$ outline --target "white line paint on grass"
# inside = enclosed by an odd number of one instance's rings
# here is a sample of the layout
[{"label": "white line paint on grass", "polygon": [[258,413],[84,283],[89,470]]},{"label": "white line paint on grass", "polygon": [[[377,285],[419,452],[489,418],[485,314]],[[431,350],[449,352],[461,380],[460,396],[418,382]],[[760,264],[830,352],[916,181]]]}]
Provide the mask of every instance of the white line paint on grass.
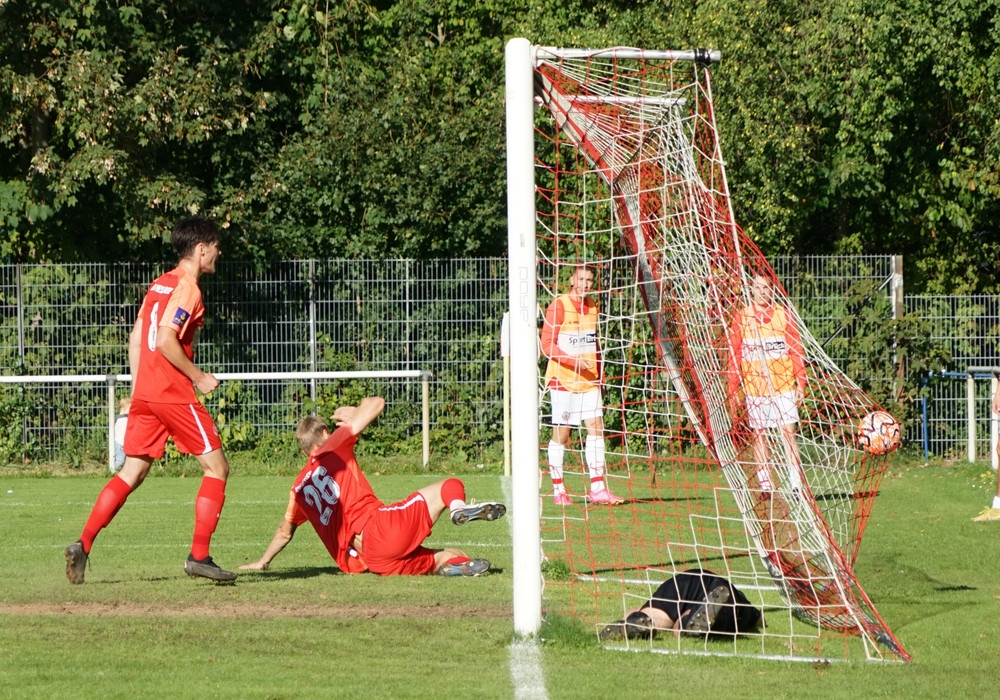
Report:
[{"label": "white line paint on grass", "polygon": [[[548,700],[542,666],[540,649],[534,637],[514,639],[509,648],[510,655],[509,670],[516,700]],[[505,503],[509,504],[513,503],[511,481],[510,477],[501,477],[501,484]],[[509,510],[508,515],[508,527],[512,532],[512,518],[517,516]]]},{"label": "white line paint on grass", "polygon": [[534,638],[516,639],[510,646],[510,672],[516,700],[548,700],[541,664],[540,651],[537,643]]}]

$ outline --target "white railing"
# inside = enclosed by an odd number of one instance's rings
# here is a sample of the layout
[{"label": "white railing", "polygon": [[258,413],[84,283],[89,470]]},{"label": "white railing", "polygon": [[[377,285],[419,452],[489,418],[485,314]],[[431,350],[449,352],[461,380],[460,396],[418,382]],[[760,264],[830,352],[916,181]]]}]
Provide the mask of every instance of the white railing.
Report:
[{"label": "white railing", "polygon": [[[380,378],[420,379],[422,384],[421,416],[422,430],[422,455],[424,468],[429,464],[429,437],[430,433],[429,400],[429,382],[433,372],[422,370],[386,370],[382,371],[251,372],[225,372],[213,373],[218,381],[235,380],[302,380]],[[88,375],[34,375],[0,376],[0,384],[57,383],[107,383],[108,433],[108,469],[114,471],[114,425],[116,413],[116,387],[118,383],[131,382],[131,374],[115,374],[111,375],[92,374]]]}]

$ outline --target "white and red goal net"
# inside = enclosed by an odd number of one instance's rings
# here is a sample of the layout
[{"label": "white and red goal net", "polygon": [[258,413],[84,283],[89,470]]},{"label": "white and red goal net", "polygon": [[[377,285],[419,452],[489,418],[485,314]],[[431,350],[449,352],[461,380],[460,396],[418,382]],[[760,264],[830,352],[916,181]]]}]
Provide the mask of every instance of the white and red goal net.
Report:
[{"label": "white and red goal net", "polygon": [[[573,504],[554,506],[544,451],[550,427],[548,395],[539,381],[540,530],[545,561],[545,610],[572,614],[598,628],[640,606],[666,577],[698,567],[726,576],[766,613],[764,629],[722,642],[663,635],[641,643],[653,650],[801,658],[868,657],[910,660],[854,576],[853,566],[889,455],[866,450],[857,442],[860,421],[879,407],[833,364],[796,313],[765,258],[734,221],[715,122],[708,51],[658,52],[624,49],[589,51],[531,47],[534,87],[534,201],[537,261],[537,304],[542,309],[564,291],[568,272],[583,263],[596,271],[593,296],[599,304],[598,335],[603,363],[603,393],[607,473],[612,490],[626,500],[617,506],[591,504],[585,496],[588,481],[581,434],[575,432],[565,459],[565,479]],[[776,302],[798,328],[804,362],[798,425],[791,445],[779,429],[751,430],[744,407],[746,391],[732,339],[735,318],[748,306],[755,277],[772,283]]]}]

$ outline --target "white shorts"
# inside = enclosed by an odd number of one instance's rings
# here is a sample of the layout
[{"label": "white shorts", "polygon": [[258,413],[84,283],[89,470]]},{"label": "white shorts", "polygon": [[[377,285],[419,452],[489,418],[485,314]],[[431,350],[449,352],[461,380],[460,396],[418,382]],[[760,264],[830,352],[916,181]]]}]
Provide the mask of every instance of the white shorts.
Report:
[{"label": "white shorts", "polygon": [[598,388],[581,393],[577,393],[554,389],[549,389],[550,394],[553,426],[579,426],[581,422],[594,418],[602,417],[603,413],[602,407],[601,392]]},{"label": "white shorts", "polygon": [[751,429],[758,430],[786,425],[793,425],[799,422],[799,415],[797,405],[797,392],[793,391],[770,396],[746,396],[748,419]]}]

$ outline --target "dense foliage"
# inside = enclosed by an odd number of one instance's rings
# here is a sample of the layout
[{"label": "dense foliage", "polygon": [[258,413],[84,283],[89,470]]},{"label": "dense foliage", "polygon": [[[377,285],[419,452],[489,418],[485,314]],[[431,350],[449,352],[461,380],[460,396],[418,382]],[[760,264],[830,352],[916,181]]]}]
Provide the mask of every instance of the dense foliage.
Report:
[{"label": "dense foliage", "polygon": [[229,256],[257,260],[305,257],[428,257],[502,254],[505,241],[503,47],[509,37],[524,36],[539,44],[587,46],[708,47],[722,50],[724,59],[714,70],[717,114],[737,218],[767,254],[903,253],[912,291],[994,291],[1000,215],[1000,105],[993,97],[1000,80],[999,0],[791,2],[787,0],[608,1],[435,0],[223,3],[186,0],[0,0],[0,254],[10,261],[131,259],[161,256],[161,238],[172,221],[190,210],[215,215],[230,228]]}]

